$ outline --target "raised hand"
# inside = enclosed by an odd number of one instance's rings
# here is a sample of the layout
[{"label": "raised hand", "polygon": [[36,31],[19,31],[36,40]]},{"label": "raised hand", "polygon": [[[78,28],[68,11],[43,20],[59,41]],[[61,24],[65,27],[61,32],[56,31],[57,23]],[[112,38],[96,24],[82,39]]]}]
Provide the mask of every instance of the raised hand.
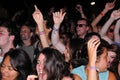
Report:
[{"label": "raised hand", "polygon": [[109,11],[110,10],[114,8],[116,0],[114,0],[114,1],[110,3],[111,2],[106,3],[105,8],[105,10]]},{"label": "raised hand", "polygon": [[53,17],[54,25],[58,25],[59,26],[63,20],[66,13],[63,13],[61,9],[60,11],[53,13]]},{"label": "raised hand", "polygon": [[114,10],[111,15],[110,18],[115,19],[115,20],[120,18],[120,9],[116,10]]},{"label": "raised hand", "polygon": [[39,25],[43,24],[43,16],[39,9],[38,9],[36,5],[34,5],[35,9],[34,13],[32,14],[35,21],[35,22]]},{"label": "raised hand", "polygon": [[89,64],[92,65],[90,64],[95,64],[97,57],[96,53],[97,55],[97,49],[100,43],[100,40],[98,39],[92,38],[88,41],[87,46],[88,52]]},{"label": "raised hand", "polygon": [[79,4],[77,4],[75,8],[77,11],[82,12],[83,12],[82,6]]}]

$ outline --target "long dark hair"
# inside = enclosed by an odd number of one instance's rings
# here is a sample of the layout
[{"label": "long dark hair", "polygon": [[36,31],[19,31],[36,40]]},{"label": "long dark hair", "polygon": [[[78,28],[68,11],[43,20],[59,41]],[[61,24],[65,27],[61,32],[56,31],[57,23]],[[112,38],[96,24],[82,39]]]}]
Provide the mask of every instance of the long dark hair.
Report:
[{"label": "long dark hair", "polygon": [[[31,73],[32,69],[32,64],[30,59],[28,55],[24,50],[20,49],[12,49],[6,53],[1,64],[2,65],[6,57],[9,56],[10,58],[10,63],[13,69],[18,72],[18,76],[17,76],[16,80],[26,80],[27,76]],[[2,75],[1,76],[2,78]]]},{"label": "long dark hair", "polygon": [[87,43],[92,37],[93,36],[97,36],[100,40],[101,43],[100,44],[97,49],[97,57],[99,57],[103,52],[106,47],[107,50],[108,44],[106,44],[106,42],[102,39],[101,38],[99,34],[95,32],[92,32],[87,34],[86,35],[84,39],[84,43],[81,50],[81,58],[82,58],[86,61],[83,63],[86,63],[85,66],[88,62],[88,56]]},{"label": "long dark hair", "polygon": [[40,54],[43,54],[45,56],[46,60],[44,65],[44,69],[47,73],[47,80],[62,80],[62,79],[65,75],[69,75],[70,72],[69,71],[67,67],[66,69],[67,65],[66,67],[67,64],[66,64],[64,56],[57,50],[52,48],[44,48],[36,57],[34,61],[35,67],[34,65],[35,69],[34,67],[35,70],[37,64],[37,60]]}]

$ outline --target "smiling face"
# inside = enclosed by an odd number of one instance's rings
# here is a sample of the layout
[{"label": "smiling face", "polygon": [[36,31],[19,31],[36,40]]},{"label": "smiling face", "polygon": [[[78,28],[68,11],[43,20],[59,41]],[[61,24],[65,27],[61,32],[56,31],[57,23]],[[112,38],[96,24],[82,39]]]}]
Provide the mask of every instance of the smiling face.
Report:
[{"label": "smiling face", "polygon": [[47,79],[47,75],[44,71],[44,66],[45,62],[46,58],[45,60],[45,55],[44,55],[41,53],[38,58],[37,61],[36,69],[39,76],[39,80],[40,79],[46,80]]},{"label": "smiling face", "polygon": [[4,60],[1,67],[2,80],[15,80],[18,75],[18,72],[14,70],[12,66],[11,67],[10,58],[8,55]]},{"label": "smiling face", "polygon": [[32,34],[29,28],[29,27],[24,25],[24,27],[23,25],[20,31],[20,35],[22,40],[29,40],[31,38]]}]

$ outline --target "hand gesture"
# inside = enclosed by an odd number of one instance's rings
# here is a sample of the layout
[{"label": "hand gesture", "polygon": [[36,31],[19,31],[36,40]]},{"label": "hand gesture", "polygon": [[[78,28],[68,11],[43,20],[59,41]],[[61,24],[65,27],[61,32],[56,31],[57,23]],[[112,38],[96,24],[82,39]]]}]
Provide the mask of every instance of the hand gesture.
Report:
[{"label": "hand gesture", "polygon": [[43,23],[43,16],[39,9],[38,9],[36,5],[34,6],[35,8],[35,10],[33,14],[32,14],[35,21],[38,25],[42,25]]},{"label": "hand gesture", "polygon": [[110,18],[114,19],[115,20],[120,18],[120,9],[116,10],[114,10],[111,15]]},{"label": "hand gesture", "polygon": [[28,75],[27,80],[36,80],[34,79],[39,77],[35,75],[34,75]]},{"label": "hand gesture", "polygon": [[95,64],[97,57],[97,49],[100,43],[100,40],[98,39],[92,38],[88,41],[87,46],[88,52],[89,64]]},{"label": "hand gesture", "polygon": [[83,11],[82,6],[79,4],[77,4],[75,8],[78,12],[82,13]]},{"label": "hand gesture", "polygon": [[60,25],[63,20],[66,13],[63,13],[61,9],[60,11],[53,13],[53,20],[55,25]]},{"label": "hand gesture", "polygon": [[114,0],[114,1],[110,3],[111,2],[106,3],[105,8],[105,10],[109,11],[110,10],[114,8],[116,0]]}]

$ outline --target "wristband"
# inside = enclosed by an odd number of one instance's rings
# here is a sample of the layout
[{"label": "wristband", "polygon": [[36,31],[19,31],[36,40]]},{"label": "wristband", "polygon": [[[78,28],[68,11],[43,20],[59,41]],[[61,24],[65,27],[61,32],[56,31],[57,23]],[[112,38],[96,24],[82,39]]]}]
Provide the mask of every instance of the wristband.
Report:
[{"label": "wristband", "polygon": [[103,16],[105,15],[101,12],[100,15]]},{"label": "wristband", "polygon": [[44,31],[40,31],[39,34],[40,35],[46,34],[45,33]]},{"label": "wristband", "polygon": [[88,66],[87,69],[92,70],[97,70],[95,71],[99,72],[99,69],[97,67],[93,66]]},{"label": "wristband", "polygon": [[54,27],[53,26],[53,30],[58,31],[60,30],[58,29],[57,29]]}]

